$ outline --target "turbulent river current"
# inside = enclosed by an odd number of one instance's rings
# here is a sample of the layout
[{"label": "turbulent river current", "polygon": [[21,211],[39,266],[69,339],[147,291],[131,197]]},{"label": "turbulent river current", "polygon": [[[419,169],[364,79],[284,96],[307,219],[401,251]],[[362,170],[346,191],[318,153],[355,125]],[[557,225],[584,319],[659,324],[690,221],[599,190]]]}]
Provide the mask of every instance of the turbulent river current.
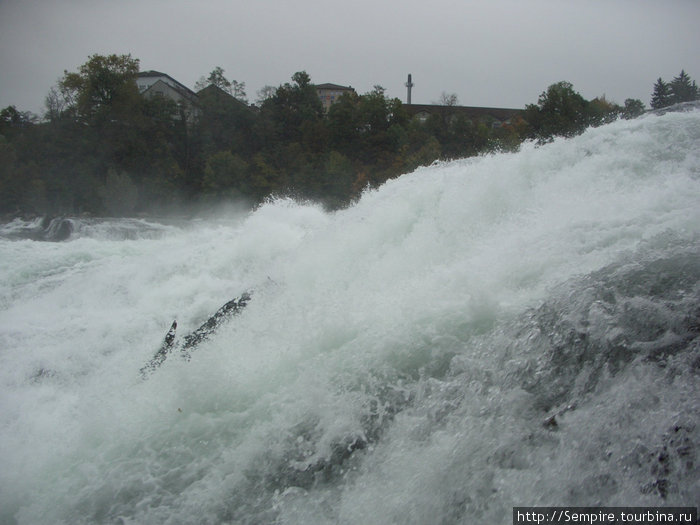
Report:
[{"label": "turbulent river current", "polygon": [[[524,144],[519,151],[431,165],[366,192],[354,206],[331,214],[314,205],[278,198],[247,212],[225,211],[213,218],[171,221],[143,219],[66,219],[56,243],[35,232],[51,226],[17,220],[0,227],[0,524],[509,524],[514,506],[697,506],[700,495],[700,109],[688,110],[621,121],[542,146]],[[183,358],[176,349],[146,379],[138,372],[158,352],[173,321],[177,320],[176,342],[195,330],[228,301],[246,292],[251,299]]]}]

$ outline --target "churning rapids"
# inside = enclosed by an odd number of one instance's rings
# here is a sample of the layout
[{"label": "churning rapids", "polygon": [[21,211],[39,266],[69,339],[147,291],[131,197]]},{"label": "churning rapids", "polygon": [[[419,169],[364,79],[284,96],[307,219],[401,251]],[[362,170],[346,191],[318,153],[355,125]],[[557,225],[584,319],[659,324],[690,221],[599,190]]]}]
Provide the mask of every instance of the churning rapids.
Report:
[{"label": "churning rapids", "polygon": [[[508,524],[516,505],[696,506],[700,498],[700,115],[699,109],[613,123],[542,147],[525,144],[519,152],[432,165],[368,191],[354,207],[330,214],[315,206],[284,200],[271,201],[251,212],[177,223],[142,220],[73,220],[64,241],[21,240],[17,232],[33,226],[17,220],[0,228],[0,522],[7,524]],[[188,362],[174,353],[145,381],[138,372],[159,347],[174,318],[182,334],[193,331],[227,301],[252,289],[250,302],[192,351]]]}]

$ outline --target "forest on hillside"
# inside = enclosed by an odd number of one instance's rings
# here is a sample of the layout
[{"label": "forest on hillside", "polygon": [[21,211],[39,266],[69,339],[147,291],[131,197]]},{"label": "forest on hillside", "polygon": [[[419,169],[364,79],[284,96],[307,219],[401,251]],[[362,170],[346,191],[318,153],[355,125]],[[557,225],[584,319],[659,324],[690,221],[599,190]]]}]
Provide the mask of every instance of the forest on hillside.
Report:
[{"label": "forest on hillside", "polygon": [[[39,117],[9,106],[0,111],[0,214],[6,217],[18,215],[75,215],[124,216],[165,212],[185,206],[208,206],[222,201],[237,200],[252,206],[275,194],[320,202],[330,209],[342,207],[356,199],[363,190],[437,160],[467,157],[487,152],[516,150],[523,140],[549,141],[556,136],[570,136],[617,118],[634,118],[645,111],[642,101],[627,98],[622,106],[600,97],[587,101],[566,81],[550,85],[537,100],[508,122],[494,126],[487,120],[471,121],[458,112],[437,112],[424,122],[410,118],[400,100],[387,97],[381,85],[364,94],[345,94],[325,113],[312,80],[304,70],[293,74],[289,83],[263,90],[256,104],[247,103],[244,83],[227,79],[219,67],[198,82],[198,114],[195,119],[186,115],[183,107],[164,97],[146,97],[139,93],[136,83],[140,61],[128,55],[93,55],[75,72],[67,72],[47,94],[45,114]],[[697,84],[683,71],[669,83],[659,79],[654,86],[651,105],[656,108],[698,98]],[[456,104],[455,96],[446,96],[447,104]]]}]

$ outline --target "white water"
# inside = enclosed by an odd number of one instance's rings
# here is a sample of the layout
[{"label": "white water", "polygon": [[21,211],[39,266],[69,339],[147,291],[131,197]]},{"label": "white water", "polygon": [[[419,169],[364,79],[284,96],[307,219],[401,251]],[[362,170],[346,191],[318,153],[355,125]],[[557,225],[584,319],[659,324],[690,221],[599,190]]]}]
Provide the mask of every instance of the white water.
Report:
[{"label": "white water", "polygon": [[[700,201],[700,111],[623,121],[539,148],[525,144],[520,152],[437,165],[391,181],[349,209],[330,215],[315,207],[284,200],[271,202],[250,213],[173,225],[130,221],[80,222],[68,242],[0,240],[0,522],[32,525],[96,523],[391,524],[509,523],[515,505],[698,505],[700,492],[697,449],[699,427]],[[189,363],[173,355],[145,382],[137,372],[159,347],[174,318],[181,337],[198,327],[225,302],[247,290],[254,290],[249,306],[193,352]],[[554,414],[557,427],[542,424]]]}]

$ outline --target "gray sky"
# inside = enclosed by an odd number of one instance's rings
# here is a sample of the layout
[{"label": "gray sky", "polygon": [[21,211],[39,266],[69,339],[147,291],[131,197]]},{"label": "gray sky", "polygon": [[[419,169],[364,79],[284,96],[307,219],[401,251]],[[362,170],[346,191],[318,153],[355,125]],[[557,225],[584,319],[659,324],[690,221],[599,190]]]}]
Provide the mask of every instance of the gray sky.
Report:
[{"label": "gray sky", "polygon": [[700,84],[700,0],[347,0],[343,2],[303,0],[0,0],[0,109],[9,105],[42,114],[45,95],[66,70],[75,71],[93,54],[128,54],[140,60],[141,69],[164,71],[190,88],[217,65],[223,67],[227,78],[245,82],[249,100],[254,101],[260,87],[288,82],[295,71],[306,70],[315,83],[330,82],[354,87],[362,95],[378,84],[386,88],[388,95],[406,100],[406,76],[413,73],[413,103],[437,102],[442,92],[456,93],[461,105],[519,107],[536,102],[538,95],[554,82],[567,79],[587,100],[603,94],[621,105],[625,98],[639,98],[648,106],[655,79],[670,80],[683,69]]}]

